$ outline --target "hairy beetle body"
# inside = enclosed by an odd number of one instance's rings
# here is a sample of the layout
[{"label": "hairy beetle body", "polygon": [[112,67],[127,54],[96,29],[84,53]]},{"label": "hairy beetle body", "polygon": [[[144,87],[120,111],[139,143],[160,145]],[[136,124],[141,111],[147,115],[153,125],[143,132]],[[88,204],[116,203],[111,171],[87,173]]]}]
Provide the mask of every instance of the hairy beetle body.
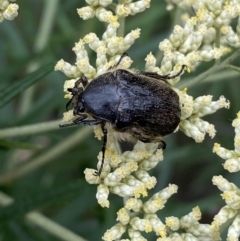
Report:
[{"label": "hairy beetle body", "polygon": [[144,142],[157,142],[161,141],[162,137],[171,133],[175,130],[179,123],[180,119],[180,112],[179,98],[175,91],[171,89],[171,87],[163,81],[156,80],[156,79],[139,74],[135,74],[123,69],[118,69],[113,72],[108,72],[93,80],[88,84],[81,97],[78,101],[84,103],[85,107],[85,111],[94,117],[110,123],[115,131],[128,133],[133,137]]},{"label": "hairy beetle body", "polygon": [[[167,80],[176,77],[181,74],[185,66],[183,66],[180,72],[173,76],[167,75],[163,76],[153,72],[134,72],[127,70],[116,68],[122,59],[127,54],[123,54],[116,66],[115,66],[106,73],[99,76],[94,79],[89,83],[86,77],[83,77],[78,80],[73,88],[67,90],[72,93],[72,99],[68,102],[66,107],[68,108],[69,104],[73,103],[73,114],[79,117],[69,124],[61,125],[63,127],[82,124],[91,125],[95,125],[100,124],[104,135],[102,151],[103,152],[102,163],[97,175],[100,175],[103,165],[107,138],[107,125],[109,125],[122,136],[127,136],[145,142],[161,142],[165,148],[165,142],[162,141],[162,137],[167,135],[173,132],[179,124],[181,111],[180,107],[179,98],[177,94],[168,83]],[[88,119],[89,114],[94,119]],[[82,87],[78,86],[82,83]]]}]

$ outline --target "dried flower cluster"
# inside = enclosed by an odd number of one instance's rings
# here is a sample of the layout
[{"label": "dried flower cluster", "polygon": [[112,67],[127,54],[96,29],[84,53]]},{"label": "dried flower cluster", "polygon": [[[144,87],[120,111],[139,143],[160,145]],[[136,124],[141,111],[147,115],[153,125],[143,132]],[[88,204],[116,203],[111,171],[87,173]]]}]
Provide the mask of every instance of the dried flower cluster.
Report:
[{"label": "dried flower cluster", "polygon": [[13,3],[10,2],[14,2],[17,0],[0,0],[0,22],[4,21],[4,19],[8,20],[12,20],[17,17],[18,13],[18,10],[19,6],[17,4]]},{"label": "dried flower cluster", "polygon": [[[204,240],[220,240],[220,225],[234,218],[228,230],[228,241],[237,241],[240,233],[239,217],[238,213],[240,205],[239,190],[234,184],[227,182],[223,177],[213,177],[213,183],[223,192],[222,196],[226,201],[227,205],[216,215],[212,224],[200,224],[201,212],[197,206],[190,213],[180,218],[174,217],[167,217],[165,221],[157,216],[156,212],[163,208],[168,199],[177,191],[177,185],[171,184],[144,201],[140,198],[148,196],[148,191],[156,185],[157,179],[149,175],[148,171],[155,167],[163,158],[162,150],[158,148],[158,144],[137,142],[132,151],[120,152],[113,132],[109,131],[105,161],[102,172],[101,177],[95,176],[93,169],[85,169],[86,180],[91,184],[98,184],[96,196],[99,204],[103,207],[109,207],[110,203],[108,197],[110,192],[125,198],[124,207],[117,212],[117,224],[107,230],[103,237],[104,241],[119,240],[147,240],[143,237],[142,232],[155,232],[158,241],[185,240],[197,241]],[[183,15],[184,23],[183,27],[177,25],[170,36],[159,44],[159,48],[163,53],[163,58],[160,66],[156,66],[156,59],[152,53],[147,54],[145,70],[162,74],[176,74],[181,66],[186,65],[192,72],[202,61],[218,60],[225,54],[229,53],[231,47],[240,47],[240,1],[225,1],[183,0],[185,1],[169,0],[168,5],[169,10],[176,5],[184,9],[193,8],[196,14],[193,16]],[[140,29],[133,30],[124,37],[118,37],[117,32],[120,25],[119,18],[139,13],[150,7],[150,0],[135,1],[129,0],[122,0],[120,4],[114,5],[115,11],[106,10],[113,4],[111,0],[85,0],[89,5],[78,10],[79,17],[85,20],[95,17],[108,24],[101,38],[94,33],[90,33],[78,41],[73,49],[76,55],[76,63],[72,65],[60,59],[54,70],[60,70],[71,79],[64,83],[65,98],[72,98],[71,94],[66,89],[72,88],[79,77],[85,76],[90,80],[104,73],[117,62],[122,53],[128,50],[140,35]],[[216,131],[213,125],[202,119],[205,115],[212,114],[221,108],[229,108],[229,102],[222,96],[214,102],[213,96],[208,95],[195,98],[187,94],[187,89],[180,90],[174,87],[180,98],[181,108],[181,121],[178,129],[197,142],[203,142],[206,133],[213,139]],[[240,166],[239,150],[239,125],[240,113],[237,119],[233,122],[236,132],[234,152],[227,150],[215,144],[214,151],[221,157],[227,160],[223,167],[230,171],[238,171]],[[91,66],[85,45],[88,45],[96,54],[96,66]],[[119,67],[127,69],[132,65],[132,59],[125,57]],[[72,110],[64,113],[64,121],[71,122],[74,118]],[[94,127],[95,133],[97,138],[101,139],[102,133],[100,127]],[[229,25],[234,18],[238,18],[238,22],[235,30]],[[172,85],[179,82],[180,76],[170,81]],[[120,239],[126,231],[130,239]],[[98,157],[98,168],[101,164],[102,152]]]}]

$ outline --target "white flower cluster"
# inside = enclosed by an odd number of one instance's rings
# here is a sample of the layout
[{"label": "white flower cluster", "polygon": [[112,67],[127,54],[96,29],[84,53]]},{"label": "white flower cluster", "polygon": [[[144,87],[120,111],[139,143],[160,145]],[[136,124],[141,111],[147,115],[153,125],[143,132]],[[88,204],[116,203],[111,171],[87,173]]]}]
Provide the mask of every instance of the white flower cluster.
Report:
[{"label": "white flower cluster", "polygon": [[[110,229],[106,231],[103,237],[103,240],[108,241],[119,239],[127,229],[128,234],[132,241],[143,240],[143,241],[147,240],[141,235],[141,232],[147,232],[145,233],[153,232],[159,237],[166,237],[166,226],[155,213],[159,210],[163,208],[168,199],[175,193],[177,192],[177,186],[170,183],[168,187],[155,194],[146,201],[144,202],[137,198],[129,197],[125,203],[124,207],[120,209],[117,213],[117,221],[119,222]],[[138,217],[141,216],[142,218]]]},{"label": "white flower cluster", "polygon": [[[154,232],[160,241],[184,240],[200,241],[219,240],[219,228],[226,220],[234,217],[234,221],[229,229],[228,241],[235,241],[239,235],[239,216],[237,216],[239,191],[234,185],[230,184],[224,189],[223,197],[228,204],[216,216],[211,225],[198,223],[201,216],[199,208],[194,208],[192,212],[180,218],[174,217],[166,218],[165,223],[156,215],[157,211],[163,208],[168,199],[173,194],[177,192],[177,186],[171,184],[166,188],[143,201],[141,198],[148,196],[148,191],[154,187],[157,181],[155,177],[149,175],[148,171],[154,168],[163,158],[162,150],[158,148],[157,144],[145,144],[139,141],[134,147],[132,151],[127,151],[121,154],[112,130],[108,127],[108,139],[101,177],[94,175],[95,169],[86,169],[84,173],[88,184],[98,184],[96,196],[99,204],[103,207],[109,207],[110,203],[108,199],[109,193],[113,193],[124,198],[126,202],[123,208],[118,211],[117,216],[118,223],[104,233],[103,240],[121,240],[122,235],[126,232],[131,240],[146,240],[140,232]],[[187,19],[184,27],[176,26],[169,38],[160,43],[159,47],[163,54],[161,67],[156,66],[156,59],[151,52],[147,55],[145,69],[147,71],[173,75],[179,72],[182,66],[186,65],[189,70],[193,70],[201,61],[219,60],[221,56],[229,52],[229,46],[238,48],[238,38],[240,31],[240,21],[238,21],[235,33],[229,25],[232,19],[239,16],[240,4],[235,1],[221,1],[213,0],[209,1],[191,0],[176,1],[170,0],[167,2],[177,4],[185,8],[191,6],[196,11],[196,16]],[[111,67],[116,65],[122,53],[129,49],[140,35],[140,29],[133,30],[124,37],[118,37],[117,32],[120,25],[118,18],[133,15],[144,10],[150,6],[150,0],[142,0],[133,2],[132,0],[121,0],[119,4],[115,4],[110,0],[85,0],[89,5],[78,10],[79,16],[85,20],[95,16],[108,24],[101,39],[94,33],[89,33],[77,42],[73,50],[76,55],[76,64],[72,65],[60,59],[54,70],[60,70],[71,79],[64,83],[65,98],[73,98],[67,89],[72,88],[79,77],[85,76],[90,80],[106,72]],[[206,134],[213,138],[216,132],[213,125],[203,120],[203,116],[214,113],[221,108],[229,108],[229,103],[222,95],[217,101],[213,101],[213,96],[206,95],[195,98],[187,94],[187,89],[180,90],[174,87],[180,98],[181,110],[181,121],[178,129],[197,142],[202,142]],[[228,162],[223,166],[229,170],[236,171],[240,170],[240,149],[239,112],[238,119],[234,120],[234,125],[236,133],[235,142],[235,151],[229,151],[215,144],[214,151]],[[85,44],[96,53],[96,61],[95,66],[91,66]],[[127,57],[120,62],[120,68],[128,69],[132,63],[131,58]],[[64,113],[64,121],[71,122],[74,118],[72,110]],[[94,126],[96,138],[101,139],[103,135],[100,126]],[[220,29],[221,38],[217,46],[213,44],[216,39],[216,28]],[[102,152],[98,157],[98,170],[102,163]],[[180,76],[169,81],[172,85],[179,81]],[[218,180],[213,182],[219,187]],[[114,12],[105,10],[109,7]]]},{"label": "white flower cluster", "polygon": [[[133,151],[127,151],[120,155],[118,151],[117,144],[114,137],[109,129],[107,148],[105,154],[105,158],[104,165],[102,170],[101,177],[94,175],[94,169],[86,169],[84,173],[87,181],[91,184],[101,184],[98,186],[97,197],[98,203],[103,207],[109,207],[108,196],[110,192],[122,197],[132,197],[139,198],[142,196],[148,196],[148,190],[153,188],[157,182],[156,178],[149,175],[147,171],[155,167],[159,162],[163,160],[162,149],[158,149],[158,144],[150,144],[152,143],[145,144],[139,141],[134,147]],[[102,160],[102,152],[98,157],[99,161],[97,166],[100,167]]]},{"label": "white flower cluster", "polygon": [[225,148],[220,146],[220,144],[216,143],[214,145],[213,152],[214,152],[223,159],[226,160],[224,164],[223,163],[224,168],[230,172],[236,172],[240,171],[240,112],[237,113],[237,118],[233,120],[232,125],[235,129],[234,148],[234,150],[229,150]]},{"label": "white flower cluster", "polygon": [[221,176],[214,176],[212,181],[213,181],[214,186],[215,185],[223,192],[222,197],[225,201],[227,205],[220,209],[220,210],[217,215],[215,215],[212,223],[211,224],[211,231],[214,238],[214,240],[220,240],[220,230],[221,226],[225,224],[225,225],[229,226],[227,234],[227,241],[238,241],[240,236],[240,189],[233,183],[229,182],[224,178]]},{"label": "white flower cluster", "polygon": [[203,141],[206,133],[212,138],[215,136],[216,131],[214,126],[208,122],[201,119],[201,117],[211,114],[215,112],[221,108],[229,108],[230,104],[225,98],[226,97],[222,96],[216,101],[212,101],[213,96],[209,95],[197,97],[194,101],[192,96],[187,95],[185,88],[183,91],[176,90],[180,97],[181,109],[181,121],[179,126],[180,130],[184,132],[188,136],[194,139],[198,143]]},{"label": "white flower cluster", "polygon": [[[76,65],[72,65],[68,63],[61,59],[55,66],[55,70],[59,70],[63,72],[66,76],[73,78],[78,78],[83,75],[90,79],[104,73],[117,62],[122,53],[129,49],[130,47],[140,35],[140,28],[132,31],[124,37],[117,37],[117,30],[120,24],[116,21],[109,23],[107,28],[103,35],[101,40],[97,37],[95,33],[91,33],[87,35],[77,43],[73,49],[76,55]],[[90,65],[87,51],[85,48],[85,44],[88,44],[91,49],[96,52],[97,56],[96,61],[96,68]],[[120,66],[123,68],[129,68],[132,62],[130,58],[126,57],[121,61]],[[73,86],[76,80],[71,80],[65,84],[65,89]]]},{"label": "white flower cluster", "polygon": [[17,17],[18,13],[19,6],[17,4],[13,3],[10,2],[14,2],[17,0],[0,0],[0,22],[4,21],[4,19],[8,20],[12,20]]},{"label": "white flower cluster", "polygon": [[[181,7],[185,10],[189,9],[193,9],[196,14],[197,15],[190,18],[185,14],[184,19],[185,17],[186,23],[184,27],[176,25],[168,40],[161,42],[159,47],[164,53],[161,69],[163,73],[169,72],[172,68],[174,63],[184,64],[193,69],[199,61],[209,61],[214,59],[218,59],[224,54],[230,50],[227,46],[238,48],[240,47],[240,19],[239,21],[240,9],[239,0],[220,1],[218,0],[166,0],[168,3],[168,9],[172,9],[175,6]],[[237,26],[233,29],[230,23],[237,18]],[[218,45],[215,45],[216,34],[219,39]],[[218,28],[219,32],[216,32]]]},{"label": "white flower cluster", "polygon": [[[133,0],[123,0],[118,2],[122,2],[118,4],[114,4],[113,5],[112,0],[86,0],[86,2],[90,5],[77,10],[80,17],[85,20],[92,18],[95,16],[101,21],[109,23],[112,22],[112,18],[118,19],[118,17],[126,17],[129,15],[134,15],[145,10],[147,8],[149,8],[151,0],[141,0],[134,2],[131,1]],[[108,7],[114,8],[114,11],[116,15],[113,15],[112,11],[109,11],[105,9]]]}]

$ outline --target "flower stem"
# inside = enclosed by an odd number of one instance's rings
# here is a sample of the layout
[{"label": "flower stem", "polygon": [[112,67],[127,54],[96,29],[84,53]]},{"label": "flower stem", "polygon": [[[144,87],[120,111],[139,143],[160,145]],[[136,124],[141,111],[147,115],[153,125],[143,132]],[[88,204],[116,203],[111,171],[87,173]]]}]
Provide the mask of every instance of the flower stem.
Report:
[{"label": "flower stem", "polygon": [[[57,237],[61,240],[66,241],[87,241],[69,230],[46,217],[40,213],[38,212],[32,211],[34,212],[30,212],[25,215],[26,221],[28,221],[31,225],[33,224],[41,228],[51,234]],[[14,201],[14,199],[4,193],[0,191],[0,206],[2,206],[2,207],[11,205]]]},{"label": "flower stem", "polygon": [[4,184],[12,181],[17,179],[31,172],[32,172],[42,166],[54,160],[70,149],[79,144],[80,140],[81,141],[92,132],[92,128],[86,126],[86,127],[82,128],[67,138],[63,141],[56,145],[52,148],[48,150],[41,155],[22,165],[23,166],[19,166],[14,170],[12,170],[6,173],[2,173],[0,176],[0,184]]},{"label": "flower stem", "polygon": [[27,135],[31,135],[45,132],[59,129],[59,124],[60,124],[62,120],[60,118],[59,120],[44,122],[36,124],[28,125],[24,126],[7,128],[3,129],[0,129],[0,138],[11,137],[22,136]]}]

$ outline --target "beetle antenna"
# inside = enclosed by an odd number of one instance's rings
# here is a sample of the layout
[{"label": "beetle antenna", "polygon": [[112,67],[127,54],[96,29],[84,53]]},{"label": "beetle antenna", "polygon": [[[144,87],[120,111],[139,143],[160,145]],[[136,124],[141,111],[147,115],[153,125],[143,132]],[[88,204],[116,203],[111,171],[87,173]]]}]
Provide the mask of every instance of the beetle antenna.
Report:
[{"label": "beetle antenna", "polygon": [[67,102],[66,107],[67,112],[68,110],[68,108],[71,103],[72,103],[74,96]]},{"label": "beetle antenna", "polygon": [[120,64],[124,57],[127,57],[128,55],[125,51],[121,56],[116,65],[114,66],[116,67]]},{"label": "beetle antenna", "polygon": [[174,75],[170,76],[169,75],[165,77],[167,78],[165,79],[172,79],[177,77],[180,76],[184,69],[188,67],[186,65],[182,65],[180,71]]}]

